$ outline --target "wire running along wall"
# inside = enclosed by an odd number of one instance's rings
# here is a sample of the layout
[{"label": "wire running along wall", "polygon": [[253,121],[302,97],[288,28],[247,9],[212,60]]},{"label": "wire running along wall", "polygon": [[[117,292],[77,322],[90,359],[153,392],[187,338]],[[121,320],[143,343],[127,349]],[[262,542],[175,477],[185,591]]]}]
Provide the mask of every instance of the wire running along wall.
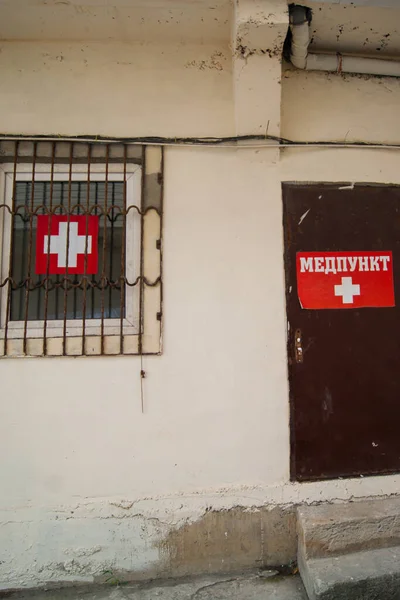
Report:
[{"label": "wire running along wall", "polygon": [[127,143],[91,143],[75,141],[16,141],[0,141],[1,193],[0,205],[1,267],[0,292],[0,356],[39,356],[125,354],[156,354],[161,351],[162,275],[163,148],[156,146],[140,146]]}]

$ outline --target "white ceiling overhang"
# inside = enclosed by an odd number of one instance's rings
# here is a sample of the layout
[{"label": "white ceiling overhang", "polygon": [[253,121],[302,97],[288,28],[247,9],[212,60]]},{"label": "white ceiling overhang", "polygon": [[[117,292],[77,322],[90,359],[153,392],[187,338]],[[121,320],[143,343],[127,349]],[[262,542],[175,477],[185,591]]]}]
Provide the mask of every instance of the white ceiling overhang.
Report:
[{"label": "white ceiling overhang", "polygon": [[[231,38],[237,13],[234,9],[235,0],[0,0],[0,40],[51,41],[113,41],[147,43],[206,43],[232,45]],[[310,50],[314,52],[338,52],[369,56],[400,57],[400,0],[296,0],[312,9],[311,40]],[[277,15],[277,5],[283,14],[282,21],[286,18],[286,0],[242,0],[242,4],[251,7],[254,13],[267,23],[269,14]],[[254,29],[260,19],[255,21],[250,19],[248,25]],[[259,28],[259,37],[263,38],[264,32]],[[260,38],[258,44],[262,47],[264,40]],[[270,41],[265,40],[266,47]]]},{"label": "white ceiling overhang", "polygon": [[0,0],[0,40],[51,41],[112,41],[148,43],[193,42],[230,42],[232,8],[230,0]]}]

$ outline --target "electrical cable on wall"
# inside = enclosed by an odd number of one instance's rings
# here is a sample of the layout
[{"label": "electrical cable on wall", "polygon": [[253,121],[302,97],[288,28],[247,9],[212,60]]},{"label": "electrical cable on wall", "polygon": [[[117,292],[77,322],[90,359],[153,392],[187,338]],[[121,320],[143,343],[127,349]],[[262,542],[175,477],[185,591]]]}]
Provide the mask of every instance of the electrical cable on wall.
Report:
[{"label": "electrical cable on wall", "polygon": [[[168,137],[154,136],[132,137],[119,137],[96,135],[65,136],[61,135],[56,136],[38,135],[31,136],[6,134],[0,134],[0,140],[9,141],[19,140],[24,141],[71,141],[93,143],[125,143],[143,145],[174,146],[196,146],[232,148],[240,149],[269,148],[313,148],[317,147],[349,148],[390,149],[400,149],[400,143],[358,142],[334,141],[297,141],[277,136],[267,134],[263,135],[247,135],[220,137]],[[248,144],[239,145],[243,142],[258,142],[252,145]]]}]

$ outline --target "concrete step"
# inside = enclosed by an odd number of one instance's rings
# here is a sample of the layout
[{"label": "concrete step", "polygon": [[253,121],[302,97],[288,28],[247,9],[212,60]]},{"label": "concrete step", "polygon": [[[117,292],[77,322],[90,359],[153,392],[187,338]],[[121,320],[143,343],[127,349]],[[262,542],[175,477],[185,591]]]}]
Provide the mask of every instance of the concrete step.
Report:
[{"label": "concrete step", "polygon": [[301,507],[298,511],[298,533],[299,553],[306,559],[328,557],[368,550],[400,546],[400,497],[363,501],[357,501],[340,504],[324,504],[315,506]]},{"label": "concrete step", "polygon": [[310,600],[400,600],[400,547],[394,547],[353,553],[337,557],[304,559],[304,557],[299,557],[299,568],[308,596]]}]

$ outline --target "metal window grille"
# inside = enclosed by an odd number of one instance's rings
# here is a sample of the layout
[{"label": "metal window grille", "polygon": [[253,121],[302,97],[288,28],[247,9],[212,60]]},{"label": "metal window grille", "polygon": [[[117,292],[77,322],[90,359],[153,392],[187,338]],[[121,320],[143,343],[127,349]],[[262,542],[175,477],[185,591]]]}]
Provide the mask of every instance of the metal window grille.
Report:
[{"label": "metal window grille", "polygon": [[0,222],[1,273],[0,286],[0,356],[34,356],[136,354],[158,354],[161,350],[162,281],[162,249],[163,153],[161,147],[153,146],[148,147],[116,142],[109,143],[72,141],[0,141]]}]

